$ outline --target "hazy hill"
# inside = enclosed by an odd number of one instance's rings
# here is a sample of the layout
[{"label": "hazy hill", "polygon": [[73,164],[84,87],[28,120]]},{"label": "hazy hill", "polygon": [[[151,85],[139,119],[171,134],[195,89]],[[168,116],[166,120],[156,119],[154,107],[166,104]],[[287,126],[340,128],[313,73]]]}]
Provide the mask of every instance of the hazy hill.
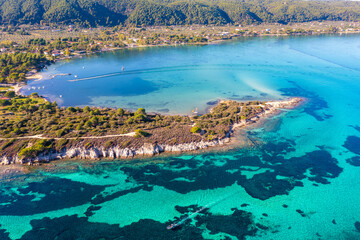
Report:
[{"label": "hazy hill", "polygon": [[119,24],[148,25],[197,24],[218,24],[237,23],[242,24],[246,23],[277,22],[283,23],[294,22],[300,22],[316,20],[339,20],[354,21],[360,19],[360,2],[348,1],[298,1],[293,0],[289,1],[284,0],[280,1],[268,0],[199,0],[185,1],[163,0],[49,0],[0,0],[0,24],[7,24],[38,23],[42,21],[49,23],[77,23],[85,25],[115,25]]}]

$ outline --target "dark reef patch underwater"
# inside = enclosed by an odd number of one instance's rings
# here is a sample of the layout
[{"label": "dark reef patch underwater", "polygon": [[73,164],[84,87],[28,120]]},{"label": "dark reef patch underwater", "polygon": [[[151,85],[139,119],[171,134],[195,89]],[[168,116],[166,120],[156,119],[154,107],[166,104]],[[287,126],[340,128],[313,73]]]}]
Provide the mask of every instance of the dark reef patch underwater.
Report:
[{"label": "dark reef patch underwater", "polygon": [[[82,205],[90,201],[95,196],[104,190],[106,186],[96,186],[69,180],[62,178],[47,178],[40,182],[31,182],[26,186],[13,191],[9,188],[4,188],[0,190],[0,203],[5,205],[0,205],[0,215],[16,215],[20,216],[25,215],[31,215],[66,208]],[[38,194],[42,197],[37,198]]]},{"label": "dark reef patch underwater", "polygon": [[356,154],[360,155],[360,138],[356,136],[348,136],[343,146],[347,149],[355,154]]},{"label": "dark reef patch underwater", "polygon": [[[1,196],[0,215],[17,216],[31,215],[74,207],[86,204],[90,204],[86,210],[76,215],[67,215],[55,218],[44,217],[40,219],[31,220],[32,229],[24,234],[20,239],[102,239],[183,239],[203,239],[204,233],[215,236],[223,236],[225,240],[230,236],[240,239],[272,230],[263,220],[257,222],[251,212],[232,208],[232,214],[215,214],[210,211],[211,207],[217,203],[210,204],[201,212],[197,211],[202,205],[178,206],[174,207],[181,215],[165,222],[161,222],[151,219],[142,219],[122,227],[116,224],[111,224],[89,221],[93,217],[108,203],[119,198],[129,195],[142,192],[151,192],[156,185],[181,194],[187,194],[195,191],[217,189],[231,186],[235,184],[242,186],[249,195],[260,200],[265,200],[275,196],[287,194],[296,187],[303,187],[303,179],[322,184],[328,184],[330,179],[339,176],[342,170],[338,165],[337,160],[324,150],[318,150],[307,153],[300,157],[284,158],[284,154],[294,151],[295,147],[293,141],[276,142],[266,143],[251,151],[241,149],[228,152],[222,154],[212,153],[183,157],[168,157],[162,161],[162,159],[134,163],[108,162],[93,163],[86,167],[82,171],[93,176],[108,179],[111,171],[126,176],[123,181],[132,186],[125,188],[121,187],[111,191],[105,189],[116,187],[116,184],[96,185],[76,181],[59,177],[48,177],[38,182],[30,182],[24,186],[17,188],[6,187],[1,190]],[[183,221],[182,225],[171,231],[166,229],[168,224]],[[261,219],[268,218],[268,214],[262,212]],[[253,172],[252,178],[242,172]],[[7,233],[2,230],[1,235],[7,238]],[[225,201],[227,197],[223,196],[218,202]],[[297,210],[302,216],[306,216],[304,212]],[[259,169],[268,169],[258,174]],[[249,204],[242,204],[241,207],[249,207]]]},{"label": "dark reef patch underwater", "polygon": [[324,99],[320,97],[315,93],[311,91],[306,90],[293,81],[289,81],[289,83],[293,84],[295,86],[291,88],[282,88],[278,90],[283,93],[284,96],[294,96],[292,97],[300,96],[309,99],[310,101],[304,108],[304,112],[312,116],[318,121],[323,121],[332,117],[331,115],[321,112],[320,111],[328,108],[328,104]]},{"label": "dark reef patch underwater", "polygon": [[[186,160],[179,158],[170,158],[165,164],[148,165],[136,167],[125,167],[121,168],[130,178],[142,183],[149,185],[157,185],[184,194],[197,190],[214,189],[229,186],[235,183],[242,186],[252,197],[264,200],[277,195],[286,194],[296,186],[303,186],[301,180],[306,179],[317,183],[328,184],[330,178],[335,178],[341,173],[342,169],[337,164],[337,160],[324,150],[319,150],[308,153],[301,157],[294,157],[286,160],[282,155],[285,143],[269,143],[270,146],[264,145],[258,154],[251,153],[250,155],[241,152],[225,154],[219,160],[217,154],[206,154]],[[251,178],[248,179],[241,171],[257,171],[248,169],[253,166],[257,169],[270,169],[265,172],[256,174]],[[280,150],[277,154],[269,149]],[[295,148],[287,147],[288,151],[292,151]],[[307,171],[310,171],[310,176],[305,175]],[[268,154],[266,150],[272,153],[273,155]],[[284,177],[279,180],[279,176]],[[184,179],[181,181],[176,179]]]},{"label": "dark reef patch underwater", "polygon": [[[31,220],[32,230],[25,233],[20,240],[30,240],[37,239],[46,240],[55,239],[59,240],[80,239],[94,240],[103,239],[125,239],[132,240],[155,239],[204,239],[201,234],[205,231],[209,231],[212,234],[226,233],[239,239],[245,239],[246,236],[254,236],[259,227],[267,227],[254,223],[252,214],[238,209],[233,209],[233,213],[229,215],[215,215],[205,211],[200,213],[192,220],[190,220],[174,230],[167,230],[167,223],[162,223],[149,219],[144,219],[121,228],[115,224],[111,224],[91,222],[85,217],[79,217],[75,215],[67,216],[51,219],[47,217],[37,220]],[[200,206],[193,206],[191,210],[195,211]],[[188,223],[192,221],[196,221],[195,225]]]},{"label": "dark reef patch underwater", "polygon": [[346,160],[346,162],[353,166],[358,167],[360,167],[360,156],[357,156],[350,158]]},{"label": "dark reef patch underwater", "polygon": [[356,221],[355,224],[354,224],[357,231],[360,232],[360,222],[358,221]]},{"label": "dark reef patch underwater", "polygon": [[1,224],[0,226],[0,239],[3,240],[10,240],[9,236],[9,232],[8,234],[4,229],[1,229]]}]

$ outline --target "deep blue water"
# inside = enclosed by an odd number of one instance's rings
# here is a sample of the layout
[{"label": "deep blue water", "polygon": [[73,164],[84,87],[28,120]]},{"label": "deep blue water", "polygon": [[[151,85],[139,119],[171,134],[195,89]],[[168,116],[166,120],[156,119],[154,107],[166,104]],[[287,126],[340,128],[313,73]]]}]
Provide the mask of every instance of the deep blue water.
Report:
[{"label": "deep blue water", "polygon": [[[53,163],[57,167],[38,168],[9,182],[3,182],[0,192],[0,239],[231,239],[360,239],[360,108],[360,35],[282,38],[263,38],[241,39],[216,45],[163,48],[134,49],[96,55],[53,65],[43,75],[72,72],[72,76],[58,76],[52,79],[30,82],[29,87],[40,87],[36,91],[64,105],[95,105],[131,108],[145,107],[150,111],[160,111],[172,113],[188,113],[196,106],[203,112],[211,101],[224,98],[240,100],[255,99],[278,99],[291,96],[302,96],[309,100],[301,107],[269,119],[264,125],[247,129],[243,131],[259,143],[258,147],[239,145],[225,151],[157,157],[145,160],[84,162],[74,161]],[[169,231],[165,226],[190,216],[177,230]],[[117,72],[120,74],[107,77],[83,79]],[[239,135],[236,142],[247,142],[243,135]]]}]

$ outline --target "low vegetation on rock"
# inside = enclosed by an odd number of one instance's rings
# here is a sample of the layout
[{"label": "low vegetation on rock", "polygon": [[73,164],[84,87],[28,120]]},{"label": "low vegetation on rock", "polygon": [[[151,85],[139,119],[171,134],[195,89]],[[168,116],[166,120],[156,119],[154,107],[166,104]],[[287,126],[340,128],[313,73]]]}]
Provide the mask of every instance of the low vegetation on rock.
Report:
[{"label": "low vegetation on rock", "polygon": [[0,97],[4,98],[5,94],[8,98],[1,100],[0,113],[0,148],[3,154],[13,155],[19,153],[19,157],[30,158],[47,151],[60,151],[65,148],[76,146],[83,146],[88,147],[95,146],[102,147],[119,146],[123,148],[140,147],[147,143],[153,144],[158,143],[170,145],[220,139],[225,138],[233,124],[250,120],[267,109],[263,102],[254,101],[250,102],[222,101],[209,112],[203,115],[186,116],[182,115],[164,115],[153,113],[147,113],[143,107],[134,112],[122,109],[87,107],[82,108],[78,107],[59,108],[55,102],[51,103],[40,97],[35,93],[28,97],[14,95],[10,90],[0,91]]}]

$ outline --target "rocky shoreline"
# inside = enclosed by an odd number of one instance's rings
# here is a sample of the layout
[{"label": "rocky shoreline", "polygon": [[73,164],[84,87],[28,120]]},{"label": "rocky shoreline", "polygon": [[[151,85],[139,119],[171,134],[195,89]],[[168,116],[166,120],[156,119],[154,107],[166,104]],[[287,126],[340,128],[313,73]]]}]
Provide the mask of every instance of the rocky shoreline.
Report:
[{"label": "rocky shoreline", "polygon": [[6,156],[0,157],[0,164],[4,165],[13,164],[23,164],[44,163],[49,162],[53,160],[68,159],[74,159],[72,158],[95,160],[104,158],[111,159],[120,159],[137,157],[144,156],[150,156],[157,155],[164,152],[185,152],[199,150],[204,149],[209,147],[220,146],[230,142],[230,137],[226,137],[226,138],[218,140],[210,141],[204,141],[180,144],[175,145],[155,144],[145,144],[141,147],[136,149],[128,148],[121,148],[118,146],[106,148],[102,147],[98,148],[99,147],[84,148],[86,147],[72,147],[68,149],[64,149],[59,152],[53,152],[45,154],[41,154],[35,158],[31,159],[22,159],[17,156],[12,157]]},{"label": "rocky shoreline", "polygon": [[146,143],[138,148],[122,148],[118,146],[114,146],[106,148],[104,146],[98,147],[91,147],[87,148],[84,146],[65,148],[59,151],[52,150],[47,153],[42,153],[34,158],[22,158],[18,155],[14,156],[5,156],[7,155],[0,156],[0,165],[17,164],[29,164],[29,165],[49,162],[53,160],[66,159],[83,159],[96,160],[105,158],[110,159],[122,159],[145,156],[152,156],[167,152],[177,153],[193,151],[205,149],[210,147],[221,146],[230,142],[231,136],[236,129],[250,125],[265,117],[276,114],[282,110],[280,109],[290,109],[294,108],[302,103],[305,100],[301,98],[292,98],[284,101],[274,101],[265,103],[269,109],[265,111],[248,121],[244,121],[231,125],[229,131],[224,138],[207,141],[202,140],[198,142],[184,143],[171,145],[158,143],[154,144]]}]

